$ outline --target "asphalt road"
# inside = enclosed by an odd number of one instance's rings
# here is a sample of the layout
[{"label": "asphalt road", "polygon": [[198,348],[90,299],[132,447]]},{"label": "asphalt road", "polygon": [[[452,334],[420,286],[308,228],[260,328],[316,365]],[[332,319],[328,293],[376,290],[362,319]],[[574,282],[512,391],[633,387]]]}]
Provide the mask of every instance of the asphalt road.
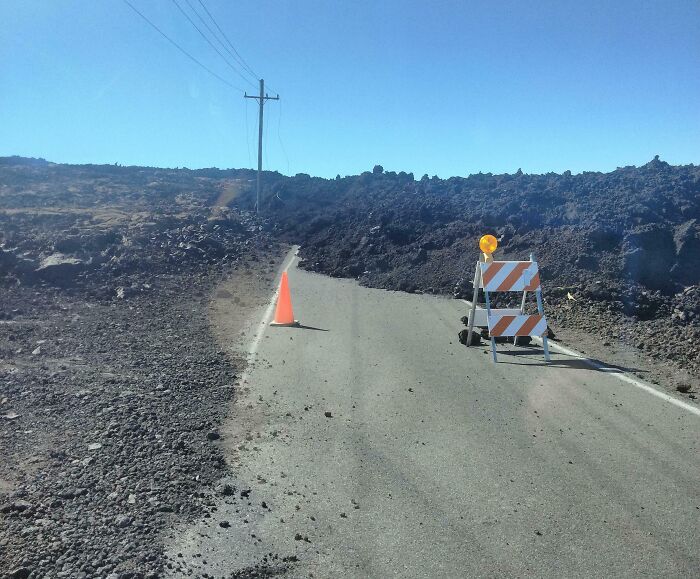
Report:
[{"label": "asphalt road", "polygon": [[[261,563],[266,553],[296,557],[286,577],[690,577],[700,575],[700,417],[568,356],[554,353],[552,364],[544,364],[541,348],[500,347],[499,364],[493,364],[486,346],[467,349],[456,340],[466,306],[460,301],[362,288],[355,283],[303,272],[292,267],[289,273],[296,316],[307,328],[267,328],[222,440],[234,465],[236,500],[221,500],[214,517],[180,533],[173,547],[194,570],[222,577]],[[248,497],[240,498],[240,489],[252,489]]]}]

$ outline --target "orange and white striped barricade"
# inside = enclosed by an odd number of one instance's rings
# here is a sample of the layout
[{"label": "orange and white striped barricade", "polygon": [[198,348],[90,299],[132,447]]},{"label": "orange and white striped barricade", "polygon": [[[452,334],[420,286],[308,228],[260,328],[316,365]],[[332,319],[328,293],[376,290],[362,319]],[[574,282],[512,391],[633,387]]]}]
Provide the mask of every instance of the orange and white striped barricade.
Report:
[{"label": "orange and white striped barricade", "polygon": [[[488,259],[492,259],[490,254],[480,254],[479,261],[476,265],[473,284],[474,291],[467,323],[468,329],[468,336],[467,345],[471,345],[471,339],[475,327],[483,329],[488,329],[488,311],[478,303],[479,294],[479,290],[483,288],[481,281],[481,264]],[[524,300],[520,308],[501,309],[499,312],[510,315],[517,315],[521,314],[524,307]]]},{"label": "orange and white striped barricade", "polygon": [[[483,288],[485,297],[487,325],[491,341],[493,360],[497,362],[496,344],[495,338],[501,336],[513,337],[516,345],[518,336],[542,336],[545,360],[550,361],[549,349],[546,335],[547,324],[543,309],[541,293],[541,285],[538,265],[531,253],[529,261],[478,261],[476,270],[474,284],[474,295],[470,317],[468,343],[471,343],[471,335],[476,315],[476,308],[479,288]],[[519,292],[523,292],[520,310],[506,309],[491,309],[489,292]],[[527,292],[535,292],[538,314],[524,314]]]}]

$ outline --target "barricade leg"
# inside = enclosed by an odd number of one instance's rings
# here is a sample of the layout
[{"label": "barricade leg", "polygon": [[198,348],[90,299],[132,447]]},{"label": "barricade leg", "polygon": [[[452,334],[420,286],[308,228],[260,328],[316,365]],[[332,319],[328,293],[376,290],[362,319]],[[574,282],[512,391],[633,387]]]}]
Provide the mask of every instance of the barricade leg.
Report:
[{"label": "barricade leg", "polygon": [[[535,291],[537,302],[538,312],[540,315],[544,315],[544,313],[541,294],[541,290],[537,290]],[[550,360],[550,356],[548,347],[548,343],[546,333],[545,334],[542,339],[543,341],[543,347],[545,359],[548,363]]]},{"label": "barricade leg", "polygon": [[[523,315],[526,302],[526,299],[527,293],[525,290],[523,293],[522,301],[521,299],[520,313]],[[517,345],[518,341],[518,336],[514,336],[514,345]]]},{"label": "barricade leg", "polygon": [[478,262],[477,264],[473,283],[474,287],[471,311],[469,317],[467,344],[468,347],[471,346],[476,311],[477,307],[478,295],[481,277],[481,272]]},{"label": "barricade leg", "polygon": [[544,356],[546,361],[548,362],[550,361],[550,357],[548,345],[548,339],[545,335],[542,339],[543,343]]},{"label": "barricade leg", "polygon": [[[490,340],[493,359],[494,362],[497,363],[496,342],[495,337],[491,336]],[[484,289],[485,301],[487,309],[487,318],[490,317],[490,305],[489,292]]]}]

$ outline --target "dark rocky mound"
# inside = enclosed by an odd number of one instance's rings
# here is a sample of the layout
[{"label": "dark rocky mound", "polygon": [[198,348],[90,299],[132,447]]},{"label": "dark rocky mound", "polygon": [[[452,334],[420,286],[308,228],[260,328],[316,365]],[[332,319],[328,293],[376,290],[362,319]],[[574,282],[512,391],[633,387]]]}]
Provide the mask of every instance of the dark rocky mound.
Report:
[{"label": "dark rocky mound", "polygon": [[339,276],[359,277],[373,285],[449,293],[453,288],[456,273],[473,264],[478,253],[476,239],[487,231],[499,236],[502,257],[526,258],[530,251],[534,251],[551,281],[561,285],[599,280],[618,293],[633,284],[669,295],[700,282],[700,168],[693,165],[673,167],[657,159],[639,168],[627,167],[608,173],[525,175],[500,175],[482,174],[444,180],[425,176],[416,182],[411,174],[376,171],[358,176],[325,180],[302,175],[277,181],[266,196],[264,213],[274,219],[288,236],[303,241],[308,268]]}]

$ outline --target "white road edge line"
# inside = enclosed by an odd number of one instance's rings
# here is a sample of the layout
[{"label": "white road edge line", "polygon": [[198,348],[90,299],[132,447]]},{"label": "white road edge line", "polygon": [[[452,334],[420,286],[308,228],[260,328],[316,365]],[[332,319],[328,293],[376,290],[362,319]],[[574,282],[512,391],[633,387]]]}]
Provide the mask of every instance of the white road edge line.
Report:
[{"label": "white road edge line", "polygon": [[[266,329],[272,317],[279,291],[278,287],[272,295],[262,318],[258,325],[256,333],[248,348],[246,359],[246,368],[240,377],[239,384],[243,384],[247,382],[249,377],[249,372],[248,370],[255,361],[255,358]],[[288,253],[276,277],[275,281],[276,285],[283,272],[287,272],[297,255],[299,247],[294,245]]]},{"label": "white road edge line", "polygon": [[[549,340],[548,343],[550,349],[563,354],[578,358],[588,365],[598,370],[609,374],[617,378],[622,381],[630,384],[669,403],[688,411],[700,417],[700,408],[689,404],[670,395],[658,390],[649,384],[642,381],[623,372],[616,368],[612,368],[594,360],[577,351],[567,348]],[[542,339],[534,336],[532,339],[542,346]],[[468,305],[470,309],[472,306],[471,302],[462,299],[461,301]]]}]

